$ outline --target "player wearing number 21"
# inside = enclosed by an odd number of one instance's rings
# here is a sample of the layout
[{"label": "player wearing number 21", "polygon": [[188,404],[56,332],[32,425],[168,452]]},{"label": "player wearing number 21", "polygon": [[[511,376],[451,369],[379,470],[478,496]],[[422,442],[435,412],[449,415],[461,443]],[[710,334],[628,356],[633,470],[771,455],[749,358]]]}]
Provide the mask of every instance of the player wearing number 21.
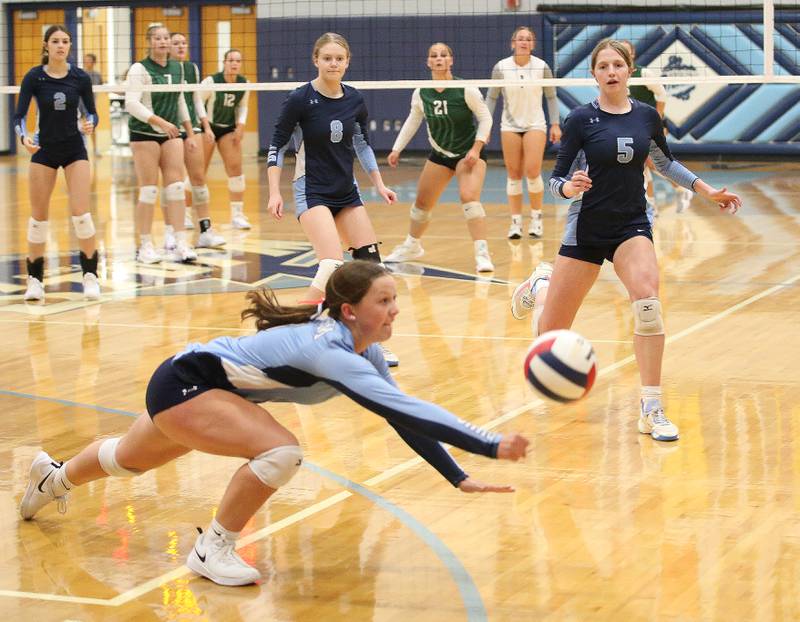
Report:
[{"label": "player wearing number 21", "polygon": [[654,108],[628,97],[628,79],[632,70],[632,61],[628,48],[616,40],[604,40],[597,45],[591,55],[591,69],[600,91],[598,100],[575,108],[567,118],[555,167],[549,184],[554,196],[573,200],[568,212],[562,244],[554,267],[541,263],[528,279],[516,288],[512,300],[512,313],[519,320],[533,309],[532,329],[535,334],[570,327],[584,298],[596,279],[604,260],[610,260],[628,293],[634,318],[634,348],[642,386],[638,429],[656,440],[671,441],[679,437],[678,427],[665,416],[661,400],[661,370],[665,338],[665,331],[659,297],[659,275],[650,222],[646,213],[643,167],[648,154],[662,174],[682,186],[700,194],[731,213],[738,211],[742,201],[736,194],[711,187],[674,159],[667,145],[660,116]]}]

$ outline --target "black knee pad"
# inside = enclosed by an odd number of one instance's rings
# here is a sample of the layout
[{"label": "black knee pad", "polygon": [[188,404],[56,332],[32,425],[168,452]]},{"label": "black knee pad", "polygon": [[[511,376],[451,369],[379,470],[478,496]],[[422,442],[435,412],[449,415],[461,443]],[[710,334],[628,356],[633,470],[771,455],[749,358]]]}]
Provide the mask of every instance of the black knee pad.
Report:
[{"label": "black knee pad", "polygon": [[381,259],[378,247],[378,243],[368,245],[357,248],[349,248],[353,259],[357,259],[381,263]]}]

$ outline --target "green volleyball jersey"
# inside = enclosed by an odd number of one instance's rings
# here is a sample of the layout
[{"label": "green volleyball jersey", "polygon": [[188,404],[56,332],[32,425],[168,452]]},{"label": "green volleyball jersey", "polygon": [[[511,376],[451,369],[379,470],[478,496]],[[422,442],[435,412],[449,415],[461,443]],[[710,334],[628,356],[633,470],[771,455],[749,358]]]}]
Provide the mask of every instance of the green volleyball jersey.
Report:
[{"label": "green volleyball jersey", "polygon": [[[246,92],[239,90],[237,91],[218,91],[212,92],[212,96],[208,103],[207,112],[210,123],[215,126],[222,127],[230,127],[236,125],[236,117],[237,109]],[[219,72],[211,76],[215,84],[225,84],[224,72]],[[236,75],[236,83],[247,83],[246,78],[240,75]]]},{"label": "green volleyball jersey", "polygon": [[[178,111],[178,103],[181,93],[177,91],[173,92],[143,92],[142,97],[142,103],[156,115],[177,126],[181,126]],[[132,72],[138,64],[144,68],[147,74],[144,83],[156,85],[173,84],[181,84],[183,71],[180,63],[173,60],[168,60],[166,65],[162,66],[148,57],[131,67]],[[150,125],[130,115],[129,122],[129,131],[150,135],[163,135],[163,133],[155,129]]]},{"label": "green volleyball jersey", "polygon": [[473,112],[466,102],[464,88],[448,88],[441,92],[428,88],[419,89],[419,94],[421,99],[427,124],[430,143],[434,149],[447,157],[463,157],[474,144],[476,135],[476,125],[474,121]]},{"label": "green volleyball jersey", "polygon": [[[632,98],[654,107],[656,106],[656,100],[655,95],[646,85],[631,85],[629,88],[629,93]],[[642,76],[642,67],[637,67],[631,75],[632,78],[637,78]]]},{"label": "green volleyball jersey", "polygon": [[[190,61],[184,61],[181,63],[182,69],[182,83],[187,84],[199,84],[199,70],[196,64]],[[199,128],[200,123],[194,103],[194,92],[187,92],[184,95],[189,114],[190,120],[193,128]]]}]

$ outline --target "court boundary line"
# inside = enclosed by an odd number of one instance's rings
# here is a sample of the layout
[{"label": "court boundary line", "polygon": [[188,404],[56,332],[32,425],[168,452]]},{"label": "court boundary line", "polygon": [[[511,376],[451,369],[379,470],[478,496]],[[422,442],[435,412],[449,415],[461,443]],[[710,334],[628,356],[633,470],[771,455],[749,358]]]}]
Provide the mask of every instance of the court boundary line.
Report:
[{"label": "court boundary line", "polygon": [[[800,280],[800,273],[776,285],[751,296],[680,331],[666,338],[665,345],[679,340],[686,336],[719,322],[740,310],[791,286]],[[353,496],[353,492],[343,491],[327,499],[286,517],[239,540],[240,546],[245,546],[277,531]],[[145,582],[110,599],[85,604],[101,604],[105,606],[120,606],[192,571],[183,566]],[[383,472],[364,481],[361,486],[373,486],[383,482],[424,462],[422,458],[417,456],[383,471]],[[535,396],[529,402],[485,423],[480,426],[487,429],[494,428],[515,418],[534,407],[545,403],[543,399]],[[83,598],[75,597],[0,590],[0,596],[38,599],[43,600],[75,602],[67,599]],[[635,361],[635,355],[629,355],[599,370],[598,376],[603,377]],[[29,395],[2,390],[3,394]],[[31,396],[36,399],[47,399],[55,402],[57,398],[39,398]]]}]

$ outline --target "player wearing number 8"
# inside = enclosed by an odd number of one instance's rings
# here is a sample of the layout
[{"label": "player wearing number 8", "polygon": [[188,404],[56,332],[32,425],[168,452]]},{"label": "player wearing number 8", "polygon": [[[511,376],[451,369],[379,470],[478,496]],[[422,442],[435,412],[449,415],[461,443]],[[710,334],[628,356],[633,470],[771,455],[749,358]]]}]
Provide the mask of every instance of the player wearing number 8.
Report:
[{"label": "player wearing number 8", "polygon": [[572,199],[561,247],[554,267],[541,263],[529,278],[515,289],[512,300],[512,313],[519,320],[533,308],[533,331],[535,335],[552,330],[570,328],[580,306],[606,259],[613,262],[615,271],[627,290],[632,306],[634,325],[634,347],[642,385],[638,429],[656,440],[669,441],[678,439],[678,428],[666,418],[661,401],[661,366],[665,340],[661,306],[658,296],[659,276],[650,223],[647,217],[643,176],[644,163],[649,154],[660,172],[677,183],[706,197],[732,213],[740,207],[740,198],[726,189],[716,190],[673,159],[665,140],[661,118],[655,109],[628,97],[627,83],[632,69],[631,55],[622,43],[614,40],[604,40],[595,47],[591,57],[591,68],[600,90],[599,98],[590,104],[578,107],[567,118],[557,160],[550,183],[551,192],[557,197]]},{"label": "player wearing number 8", "polygon": [[[317,78],[291,92],[284,103],[275,127],[268,154],[269,212],[276,220],[283,217],[283,200],[280,189],[280,178],[284,154],[292,140],[297,155],[293,185],[296,214],[302,228],[312,245],[319,263],[316,274],[307,291],[306,300],[317,301],[324,296],[325,286],[332,273],[343,263],[342,242],[350,248],[354,258],[381,262],[377,239],[352,171],[355,155],[369,175],[382,198],[388,203],[396,202],[396,194],[384,185],[368,136],[368,112],[362,95],[355,89],[341,82],[351,58],[349,46],[344,37],[335,33],[324,33],[314,44],[312,59],[319,73]],[[395,357],[385,351],[389,365],[397,364]]]}]

